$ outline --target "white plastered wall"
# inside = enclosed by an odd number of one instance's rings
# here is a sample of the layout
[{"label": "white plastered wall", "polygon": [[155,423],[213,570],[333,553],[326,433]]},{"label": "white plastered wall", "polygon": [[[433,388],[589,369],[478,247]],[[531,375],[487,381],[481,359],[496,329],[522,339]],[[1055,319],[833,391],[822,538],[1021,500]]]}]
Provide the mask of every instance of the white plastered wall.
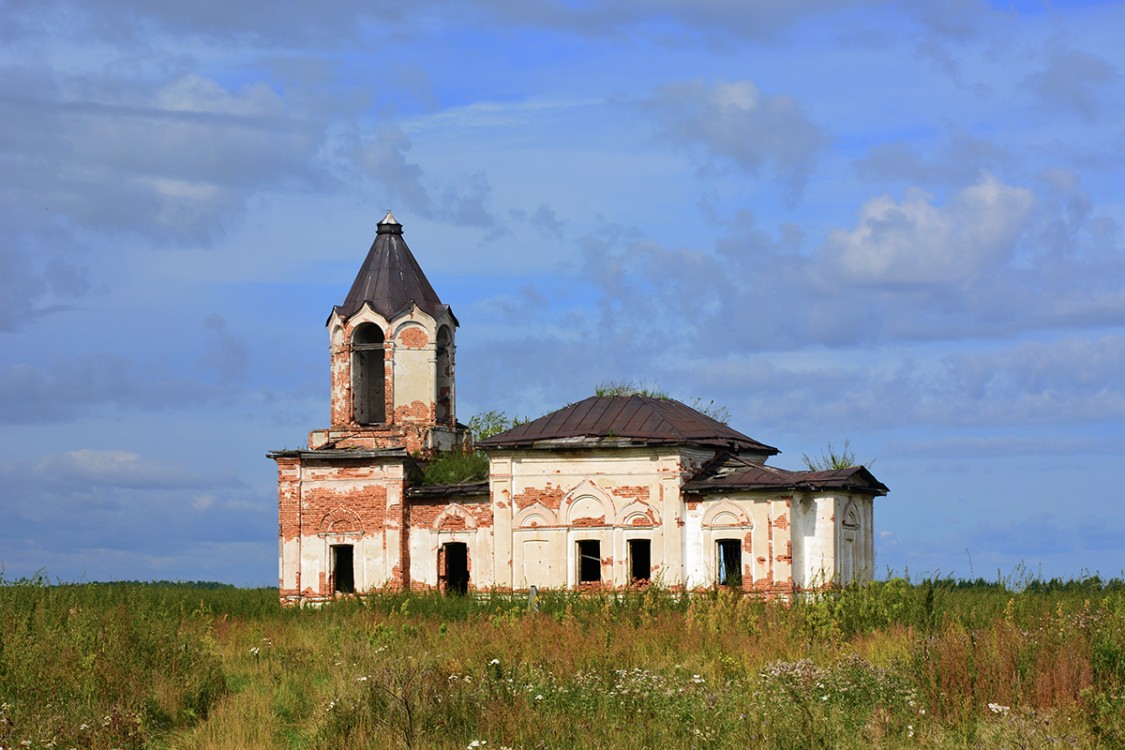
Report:
[{"label": "white plastered wall", "polygon": [[688,512],[685,527],[687,584],[689,588],[708,587],[717,584],[719,575],[718,544],[720,540],[738,540],[741,550],[743,583],[786,583],[792,574],[788,557],[791,523],[788,497],[746,492],[701,497]]},{"label": "white plastered wall", "polygon": [[[601,582],[621,588],[630,584],[629,541],[649,540],[652,578],[670,586],[683,582],[683,533],[680,525],[684,512],[680,491],[682,463],[680,454],[674,450],[616,448],[598,451],[528,450],[498,453],[491,456],[491,484],[495,529],[495,581],[498,586],[518,589],[575,587],[579,582],[578,541],[598,540],[602,559]],[[551,495],[547,503],[527,499],[537,494]],[[513,507],[513,498],[522,498],[520,508]]]},{"label": "white plastered wall", "polygon": [[[460,541],[466,545],[469,561],[470,585],[477,589],[489,589],[495,585],[493,560],[494,556],[492,530],[490,526],[478,527],[473,512],[453,502],[443,510],[430,525],[425,527],[413,526],[410,530],[409,544],[411,584],[435,587],[439,586],[439,552],[444,544]],[[455,517],[461,521],[456,524],[445,523],[451,517]]]}]

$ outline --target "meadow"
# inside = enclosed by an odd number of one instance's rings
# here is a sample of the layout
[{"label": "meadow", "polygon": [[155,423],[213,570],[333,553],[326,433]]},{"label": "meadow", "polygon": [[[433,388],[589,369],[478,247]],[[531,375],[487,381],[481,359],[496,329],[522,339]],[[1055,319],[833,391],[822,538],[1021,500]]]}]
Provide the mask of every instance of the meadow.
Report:
[{"label": "meadow", "polygon": [[471,597],[387,593],[316,608],[281,608],[274,590],[179,584],[50,584],[42,579],[0,580],[0,748],[1034,748],[1125,748],[1125,581],[1092,578],[1073,581],[888,580],[785,604],[714,592],[687,595],[654,588],[617,595],[542,594],[531,608],[526,597],[498,595]]}]

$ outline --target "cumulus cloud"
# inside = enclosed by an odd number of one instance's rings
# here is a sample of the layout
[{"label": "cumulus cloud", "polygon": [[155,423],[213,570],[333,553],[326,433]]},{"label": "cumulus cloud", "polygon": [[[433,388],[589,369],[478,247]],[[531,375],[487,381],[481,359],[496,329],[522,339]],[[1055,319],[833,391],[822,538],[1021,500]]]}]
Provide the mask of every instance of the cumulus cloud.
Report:
[{"label": "cumulus cloud", "polygon": [[1025,188],[1004,185],[986,172],[977,183],[962,190],[945,206],[935,206],[932,197],[919,190],[911,190],[901,203],[886,195],[868,201],[861,209],[859,226],[851,230],[837,230],[829,238],[829,253],[835,256],[839,269],[846,278],[857,283],[924,285],[966,282],[1001,266],[1014,255],[1019,238],[1028,228],[1035,202],[1034,195]]},{"label": "cumulus cloud", "polygon": [[702,80],[666,84],[658,87],[650,95],[639,103],[642,111],[651,116],[660,136],[673,144],[702,152],[721,163],[732,164],[749,174],[756,175],[766,168],[797,194],[804,185],[815,164],[816,157],[829,141],[827,133],[809,119],[795,100],[787,95],[763,95],[754,83],[746,80],[709,84]]}]

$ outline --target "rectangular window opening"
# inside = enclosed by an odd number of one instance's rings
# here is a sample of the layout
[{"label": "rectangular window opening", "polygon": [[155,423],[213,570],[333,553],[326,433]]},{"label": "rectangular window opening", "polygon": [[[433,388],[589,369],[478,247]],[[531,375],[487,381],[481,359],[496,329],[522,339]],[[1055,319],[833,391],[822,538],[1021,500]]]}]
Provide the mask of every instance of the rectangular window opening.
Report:
[{"label": "rectangular window opening", "polygon": [[353,545],[332,545],[331,549],[332,557],[332,593],[355,593],[353,549]]},{"label": "rectangular window opening", "polygon": [[596,540],[584,540],[578,542],[579,568],[579,583],[595,583],[601,581],[601,567],[600,542]]},{"label": "rectangular window opening", "polygon": [[718,580],[719,585],[741,588],[742,580],[742,552],[740,540],[732,539],[717,540]]},{"label": "rectangular window opening", "polygon": [[651,541],[646,539],[638,539],[628,541],[628,549],[631,581],[636,582],[640,581],[647,582],[651,580]]}]

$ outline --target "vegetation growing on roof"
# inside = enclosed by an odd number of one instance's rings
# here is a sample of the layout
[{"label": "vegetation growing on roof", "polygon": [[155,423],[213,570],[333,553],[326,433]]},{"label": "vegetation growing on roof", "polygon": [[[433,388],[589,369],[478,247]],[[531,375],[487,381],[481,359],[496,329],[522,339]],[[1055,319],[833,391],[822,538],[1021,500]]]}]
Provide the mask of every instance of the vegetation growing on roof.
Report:
[{"label": "vegetation growing on roof", "polygon": [[[487,457],[483,452],[475,450],[456,450],[437,454],[425,467],[419,484],[426,486],[456,484],[488,480],[489,466]],[[474,443],[501,433],[528,421],[526,418],[510,417],[500,410],[491,410],[474,415],[469,421],[468,425],[473,435]]]},{"label": "vegetation growing on roof", "polygon": [[846,438],[842,449],[837,452],[830,441],[820,456],[811,457],[807,454],[802,454],[802,461],[809,470],[816,471],[849,468],[862,465],[866,467],[873,465],[875,458],[861,464],[857,462],[855,452],[850,449],[850,440]]},{"label": "vegetation growing on roof", "polygon": [[[629,381],[622,381],[606,380],[595,386],[595,395],[599,397],[613,397],[639,395],[664,400],[673,400],[668,392],[656,385],[649,386],[643,381],[639,384]],[[730,410],[724,405],[716,404],[714,400],[705,400],[697,395],[688,405],[693,409],[723,424],[728,424],[731,416]]]}]

